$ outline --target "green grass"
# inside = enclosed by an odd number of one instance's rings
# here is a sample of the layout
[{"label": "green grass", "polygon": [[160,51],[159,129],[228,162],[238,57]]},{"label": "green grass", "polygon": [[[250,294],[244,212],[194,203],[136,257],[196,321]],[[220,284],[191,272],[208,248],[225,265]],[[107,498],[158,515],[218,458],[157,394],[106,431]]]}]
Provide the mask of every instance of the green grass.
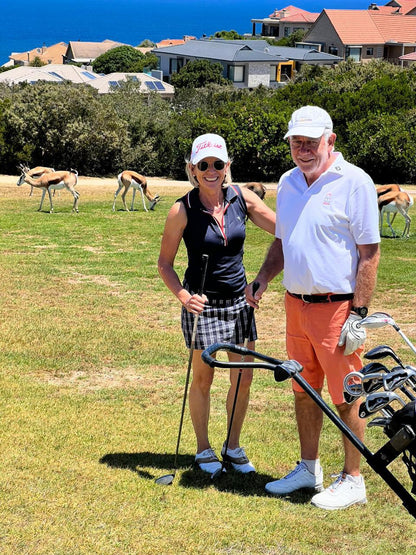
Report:
[{"label": "green grass", "polygon": [[[415,522],[381,478],[363,461],[369,504],[338,512],[326,512],[313,508],[302,494],[289,500],[270,498],[264,494],[264,484],[287,473],[299,455],[290,383],[275,383],[270,372],[256,372],[242,440],[259,472],[253,477],[243,477],[230,473],[215,484],[192,468],[195,443],[188,412],[185,419],[177,475],[172,486],[158,486],[153,479],[172,471],[187,362],[179,321],[179,306],[158,277],[156,265],[161,234],[168,209],[179,194],[168,189],[153,213],[111,211],[112,191],[96,192],[96,199],[81,197],[79,215],[71,215],[69,195],[55,199],[55,214],[36,212],[38,199],[14,190],[0,197],[0,245],[1,255],[0,384],[1,400],[0,545],[2,554],[102,555],[199,553],[204,554],[284,554],[415,553]],[[372,309],[389,311],[415,341],[414,303],[416,272],[415,231],[408,240],[383,239],[379,281]],[[281,283],[277,280],[270,288],[258,313],[259,351],[284,359],[284,320]],[[210,431],[213,444],[218,450],[226,436],[225,417],[226,372],[218,369],[213,388]],[[320,447],[326,485],[343,464],[339,430],[326,419]],[[253,278],[272,239],[249,224],[245,260],[249,278]],[[391,327],[369,333],[368,347],[387,342],[411,363],[412,355]],[[374,451],[387,440],[380,429],[368,429],[366,444]],[[409,489],[411,484],[403,464],[397,460],[390,467]],[[182,247],[177,260],[180,272],[185,268],[186,256]],[[268,203],[274,205],[274,193],[268,193]]]}]

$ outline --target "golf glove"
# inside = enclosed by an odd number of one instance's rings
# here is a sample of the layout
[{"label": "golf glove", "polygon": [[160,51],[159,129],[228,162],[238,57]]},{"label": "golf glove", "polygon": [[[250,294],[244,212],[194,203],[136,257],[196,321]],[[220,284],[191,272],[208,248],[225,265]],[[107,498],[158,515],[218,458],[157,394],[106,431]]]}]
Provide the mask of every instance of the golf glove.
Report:
[{"label": "golf glove", "polygon": [[341,331],[340,338],[338,344],[341,348],[344,344],[345,346],[344,355],[347,356],[354,352],[365,342],[366,338],[366,333],[365,328],[360,326],[360,322],[362,319],[359,315],[355,314],[350,314],[350,315],[344,324]]}]

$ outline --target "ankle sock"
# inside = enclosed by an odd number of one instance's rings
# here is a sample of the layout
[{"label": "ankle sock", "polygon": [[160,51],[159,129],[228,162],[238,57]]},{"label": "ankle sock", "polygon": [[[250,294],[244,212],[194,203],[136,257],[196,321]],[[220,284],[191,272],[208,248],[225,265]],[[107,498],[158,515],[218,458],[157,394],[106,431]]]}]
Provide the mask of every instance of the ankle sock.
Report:
[{"label": "ankle sock", "polygon": [[320,460],[319,458],[315,460],[310,460],[302,459],[302,461],[306,466],[309,472],[315,475],[319,473],[321,467],[320,464]]}]

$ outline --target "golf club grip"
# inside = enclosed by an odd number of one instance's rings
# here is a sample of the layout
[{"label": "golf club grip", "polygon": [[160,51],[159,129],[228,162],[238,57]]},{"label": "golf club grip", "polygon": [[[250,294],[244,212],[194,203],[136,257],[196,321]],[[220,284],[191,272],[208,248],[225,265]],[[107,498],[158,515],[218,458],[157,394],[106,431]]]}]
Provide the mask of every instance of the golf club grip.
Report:
[{"label": "golf club grip", "polygon": [[203,295],[205,283],[207,271],[209,257],[208,254],[203,254],[202,257],[202,272],[200,286],[198,293],[201,297],[202,293]]},{"label": "golf club grip", "polygon": [[[251,329],[254,315],[254,308],[250,306],[249,312],[246,329],[245,331],[244,346],[246,348],[248,344]],[[260,285],[256,280],[254,283],[253,281],[252,289],[253,295],[256,293]]]},{"label": "golf club grip", "polygon": [[[209,258],[207,254],[202,254],[202,272],[200,285],[198,293],[201,297],[202,293],[203,295],[205,283],[207,271],[208,262]],[[195,315],[194,320],[193,329],[191,338],[190,361],[192,356],[195,344],[196,337],[197,331],[197,326],[200,313]]]}]

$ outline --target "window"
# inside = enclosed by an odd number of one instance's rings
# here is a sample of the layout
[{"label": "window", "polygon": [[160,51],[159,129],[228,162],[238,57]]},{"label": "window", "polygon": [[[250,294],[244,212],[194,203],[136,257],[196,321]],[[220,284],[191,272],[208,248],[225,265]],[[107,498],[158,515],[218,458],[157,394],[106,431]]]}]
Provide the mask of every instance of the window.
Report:
[{"label": "window", "polygon": [[277,81],[277,66],[270,66],[270,81],[273,82]]},{"label": "window", "polygon": [[338,48],[334,46],[329,46],[328,49],[328,53],[332,55],[338,56]]},{"label": "window", "polygon": [[359,62],[361,58],[361,46],[357,46],[359,47],[347,47],[346,50],[346,59],[350,58],[354,61]]},{"label": "window", "polygon": [[244,66],[228,66],[228,78],[234,82],[244,82]]},{"label": "window", "polygon": [[169,69],[170,74],[178,72],[184,65],[184,59],[182,58],[173,58],[171,59],[170,60],[170,71]]},{"label": "window", "polygon": [[366,50],[366,55],[369,56],[373,56],[374,54],[374,49],[372,47],[368,47]]},{"label": "window", "polygon": [[290,27],[284,27],[284,37],[289,37],[290,35]]}]

